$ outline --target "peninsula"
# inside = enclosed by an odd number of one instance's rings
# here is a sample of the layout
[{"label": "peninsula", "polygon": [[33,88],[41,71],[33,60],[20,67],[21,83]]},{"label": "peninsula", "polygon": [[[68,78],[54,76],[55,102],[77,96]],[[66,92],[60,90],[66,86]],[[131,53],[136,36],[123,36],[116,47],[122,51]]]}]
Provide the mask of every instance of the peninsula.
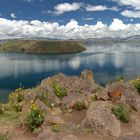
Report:
[{"label": "peninsula", "polygon": [[0,51],[5,52],[12,52],[23,53],[27,53],[44,54],[63,54],[76,53],[81,52],[85,50],[87,50],[77,42],[75,41],[69,41],[67,40],[63,41],[49,40],[45,41],[47,40],[8,40],[10,41],[6,41],[0,44]]}]

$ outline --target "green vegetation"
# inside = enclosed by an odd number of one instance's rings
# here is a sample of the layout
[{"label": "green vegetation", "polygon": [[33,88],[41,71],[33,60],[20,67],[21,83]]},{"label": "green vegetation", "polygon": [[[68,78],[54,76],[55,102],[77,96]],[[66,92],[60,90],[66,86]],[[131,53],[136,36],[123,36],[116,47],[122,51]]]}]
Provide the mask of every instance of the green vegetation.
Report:
[{"label": "green vegetation", "polygon": [[8,140],[7,133],[5,134],[1,134],[0,132],[0,140]]},{"label": "green vegetation", "polygon": [[38,128],[39,128],[40,125],[44,122],[44,118],[42,113],[39,107],[32,101],[32,103],[30,109],[30,110],[27,115],[27,127],[32,131],[33,131]]},{"label": "green vegetation", "polygon": [[9,121],[10,122],[17,122],[19,115],[10,105],[11,104],[3,104],[3,112],[4,113],[0,114],[0,120],[5,122]]},{"label": "green vegetation", "polygon": [[140,95],[140,77],[138,77],[132,81],[133,86],[134,85]]},{"label": "green vegetation", "polygon": [[118,118],[116,119],[122,120],[120,121],[127,123],[125,122],[129,122],[129,113],[126,108],[124,104],[122,103],[121,103],[116,107],[112,107],[112,113]]},{"label": "green vegetation", "polygon": [[0,114],[3,114],[3,106],[4,105],[0,104]]},{"label": "green vegetation", "polygon": [[83,101],[80,101],[76,102],[76,103],[74,107],[76,110],[80,110],[85,109],[87,108],[84,102]]},{"label": "green vegetation", "polygon": [[81,52],[85,50],[86,49],[77,43],[78,42],[72,41],[49,41],[33,40],[11,40],[13,41],[8,41],[5,43],[0,45],[0,51],[14,52],[23,53],[29,53],[46,54],[61,54],[74,53]]},{"label": "green vegetation", "polygon": [[20,112],[22,111],[22,101],[24,100],[24,96],[21,92],[24,90],[21,88],[16,89],[14,92],[13,92],[9,94],[9,102],[11,105],[15,110],[15,111]]},{"label": "green vegetation", "polygon": [[66,88],[59,84],[54,81],[53,83],[52,81],[52,86],[55,94],[60,100],[64,99],[62,98],[67,95],[67,91]]}]

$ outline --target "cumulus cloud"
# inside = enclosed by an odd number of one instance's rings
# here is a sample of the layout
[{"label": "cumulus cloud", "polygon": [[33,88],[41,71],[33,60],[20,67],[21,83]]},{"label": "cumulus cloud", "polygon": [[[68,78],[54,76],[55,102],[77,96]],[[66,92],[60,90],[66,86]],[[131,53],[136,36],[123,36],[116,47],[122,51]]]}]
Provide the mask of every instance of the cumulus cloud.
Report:
[{"label": "cumulus cloud", "polygon": [[58,15],[62,14],[66,12],[79,10],[81,8],[82,4],[83,3],[79,3],[73,2],[75,3],[63,3],[59,4],[54,7],[54,11],[50,11],[50,13],[52,13]]},{"label": "cumulus cloud", "polygon": [[137,10],[140,10],[140,0],[111,0],[117,2],[121,5],[130,6]]},{"label": "cumulus cloud", "polygon": [[15,13],[12,13],[10,14],[11,18],[15,19],[16,17]]},{"label": "cumulus cloud", "polygon": [[61,25],[57,22],[44,22],[37,20],[28,21],[24,20],[18,20],[20,21],[14,20],[9,20],[4,18],[0,18],[0,39],[17,38],[36,38],[36,37],[64,39],[75,39],[79,38],[83,39],[90,38],[111,37],[122,37],[122,38],[135,35],[140,35],[140,24],[124,24],[123,21],[122,21],[118,19],[114,19],[111,24],[112,25],[107,25],[100,21],[99,21],[94,25],[88,25],[86,24],[82,26],[74,19],[71,19],[70,22],[65,25]]},{"label": "cumulus cloud", "polygon": [[140,11],[135,11],[129,10],[125,10],[121,12],[121,15],[131,18],[140,18]]},{"label": "cumulus cloud", "polygon": [[98,5],[94,6],[92,5],[88,5],[84,8],[86,8],[86,10],[90,12],[95,11],[103,11],[107,10],[118,11],[118,8],[116,7],[109,7],[102,5]]}]

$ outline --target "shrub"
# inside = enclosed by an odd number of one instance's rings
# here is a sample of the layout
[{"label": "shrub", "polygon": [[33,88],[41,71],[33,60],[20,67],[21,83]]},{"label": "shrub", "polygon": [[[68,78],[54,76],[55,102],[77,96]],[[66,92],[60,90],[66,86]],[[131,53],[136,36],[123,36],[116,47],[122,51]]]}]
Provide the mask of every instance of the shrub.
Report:
[{"label": "shrub", "polygon": [[124,122],[129,122],[129,113],[126,109],[124,104],[120,103],[117,107],[112,107],[112,112],[117,118],[118,119]]},{"label": "shrub", "polygon": [[55,82],[52,82],[52,86],[55,94],[60,100],[64,99],[62,98],[67,95],[67,91],[66,88],[65,88],[61,85]]},{"label": "shrub", "polygon": [[86,109],[87,108],[84,102],[83,101],[80,101],[76,102],[76,103],[74,107],[75,109],[79,110]]},{"label": "shrub", "polygon": [[134,85],[138,92],[140,93],[140,78],[136,78],[133,82]]},{"label": "shrub", "polygon": [[22,110],[22,105],[20,103],[16,103],[18,104],[13,105],[13,109],[14,108],[16,112],[21,112]]},{"label": "shrub", "polygon": [[3,106],[4,105],[0,104],[0,114],[3,114]]},{"label": "shrub", "polygon": [[18,95],[17,98],[18,103],[22,102],[24,99],[24,95],[20,93],[16,94]]},{"label": "shrub", "polygon": [[30,109],[30,110],[27,115],[27,127],[32,131],[33,131],[38,128],[39,128],[40,125],[44,122],[44,118],[42,113],[38,106],[33,102],[32,103]]},{"label": "shrub", "polygon": [[18,112],[22,111],[22,104],[21,103],[24,99],[24,95],[20,92],[24,89],[22,88],[17,88],[15,91],[9,94],[9,102],[11,105],[15,110],[16,111]]}]

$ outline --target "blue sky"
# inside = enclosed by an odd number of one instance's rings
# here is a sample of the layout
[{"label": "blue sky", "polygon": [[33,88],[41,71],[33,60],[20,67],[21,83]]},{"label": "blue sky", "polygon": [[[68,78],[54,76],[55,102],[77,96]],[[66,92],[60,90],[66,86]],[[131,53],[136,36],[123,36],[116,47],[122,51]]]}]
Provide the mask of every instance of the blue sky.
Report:
[{"label": "blue sky", "polygon": [[[66,24],[71,19],[75,19],[82,25],[87,23],[88,24],[94,24],[99,20],[104,22],[105,23],[109,24],[112,22],[113,18],[118,18],[122,20],[126,23],[138,23],[140,22],[140,18],[129,17],[121,15],[121,13],[125,10],[131,9],[132,10],[135,8],[130,5],[122,5],[117,2],[117,0],[116,1],[108,0],[75,0],[77,1],[71,0],[0,0],[0,9],[1,17],[9,19],[15,18],[18,20],[34,20],[36,19],[42,21],[56,21],[60,23],[61,24]],[[70,4],[75,3],[80,4],[82,5],[78,8],[74,10],[74,9],[70,11],[66,11],[63,13],[58,15],[52,12],[56,11],[55,10],[55,7],[61,4],[66,4],[64,3],[68,3]],[[95,6],[103,6],[109,8],[104,10],[90,11],[86,10],[86,7],[88,7],[88,5]],[[15,16],[10,17],[12,12]],[[115,10],[111,10],[112,7],[116,8]],[[133,0],[130,0],[131,3],[133,3]]]},{"label": "blue sky", "polygon": [[[4,25],[7,22],[2,20],[8,20],[9,22],[16,21],[17,24],[22,21],[27,21],[29,25],[30,26],[34,28],[34,26],[31,22],[36,20],[42,23],[45,22],[58,23],[59,27],[64,25],[65,27],[69,22],[73,21],[74,25],[76,24],[78,25],[77,29],[81,26],[89,25],[94,26],[98,25],[98,22],[101,26],[100,22],[104,25],[109,27],[112,23],[117,24],[118,21],[120,26],[119,30],[126,29],[125,26],[130,25],[128,24],[134,25],[136,29],[134,30],[139,30],[139,26],[137,29],[136,25],[140,23],[140,0],[0,0],[0,16],[1,20],[0,25],[1,27],[4,21]],[[140,34],[139,32],[134,33],[137,34],[135,35]],[[119,21],[115,20],[118,19]],[[116,23],[113,22],[115,21]]]}]

